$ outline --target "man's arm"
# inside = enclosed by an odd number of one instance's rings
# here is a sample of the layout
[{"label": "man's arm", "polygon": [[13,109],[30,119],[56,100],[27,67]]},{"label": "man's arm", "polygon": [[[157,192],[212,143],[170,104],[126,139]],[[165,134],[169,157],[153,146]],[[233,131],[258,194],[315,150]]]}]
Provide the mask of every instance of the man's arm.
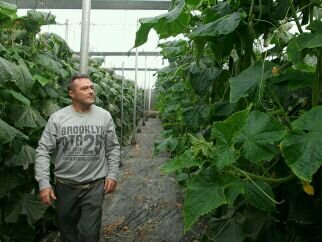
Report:
[{"label": "man's arm", "polygon": [[111,119],[108,126],[106,137],[106,142],[105,149],[108,166],[108,173],[106,177],[105,183],[105,187],[104,188],[106,192],[113,192],[116,186],[118,176],[119,172],[120,152],[120,147],[115,130],[114,121],[113,123],[112,117]]},{"label": "man's arm", "polygon": [[54,151],[56,147],[56,143],[57,133],[56,127],[53,121],[53,117],[50,117],[40,139],[36,150],[35,167],[35,177],[39,184],[40,196],[41,200],[46,204],[50,205],[52,200],[56,198],[50,184],[50,154]]}]

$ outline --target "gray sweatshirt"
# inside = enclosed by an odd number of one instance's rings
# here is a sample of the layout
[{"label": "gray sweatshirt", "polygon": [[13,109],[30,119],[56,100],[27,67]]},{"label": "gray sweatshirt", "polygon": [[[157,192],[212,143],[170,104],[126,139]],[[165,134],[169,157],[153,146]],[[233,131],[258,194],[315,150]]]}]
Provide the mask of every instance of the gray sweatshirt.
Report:
[{"label": "gray sweatshirt", "polygon": [[49,181],[50,175],[50,155],[56,150],[56,155],[54,163],[54,173],[57,178],[67,182],[78,184],[90,182],[105,177],[117,180],[119,169],[120,148],[115,131],[113,120],[109,112],[92,104],[91,112],[85,113],[77,113],[71,105],[56,112],[51,115],[40,139],[36,150],[35,169],[35,177],[39,184],[40,190],[51,186]]}]

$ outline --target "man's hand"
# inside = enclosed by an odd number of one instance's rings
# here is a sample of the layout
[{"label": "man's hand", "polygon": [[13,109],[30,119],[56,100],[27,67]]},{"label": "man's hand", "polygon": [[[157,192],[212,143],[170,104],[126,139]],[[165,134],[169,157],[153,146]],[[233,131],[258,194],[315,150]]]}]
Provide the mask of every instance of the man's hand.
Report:
[{"label": "man's hand", "polygon": [[106,178],[105,181],[104,187],[105,193],[110,193],[114,191],[116,187],[117,183],[116,181],[110,178]]},{"label": "man's hand", "polygon": [[56,197],[52,188],[50,187],[48,187],[43,189],[39,192],[41,200],[44,204],[51,205],[52,201],[57,199],[56,198]]}]

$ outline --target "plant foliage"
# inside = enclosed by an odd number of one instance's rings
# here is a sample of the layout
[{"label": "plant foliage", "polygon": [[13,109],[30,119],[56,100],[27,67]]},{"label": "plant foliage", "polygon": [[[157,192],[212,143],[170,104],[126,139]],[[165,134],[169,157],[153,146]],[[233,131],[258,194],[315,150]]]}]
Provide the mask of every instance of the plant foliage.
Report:
[{"label": "plant foliage", "polygon": [[[188,1],[172,1],[173,5],[165,15],[140,20],[141,25],[137,33],[135,47],[146,42],[150,29],[154,29],[162,40],[159,45],[162,54],[169,62],[169,66],[159,71],[157,84],[158,102],[167,142],[156,148],[170,151],[173,157],[163,165],[162,171],[166,173],[175,172],[185,191],[184,212],[184,230],[189,231],[200,218],[207,223],[208,229],[201,241],[319,241],[322,236],[322,224],[316,215],[322,213],[322,195],[320,187],[322,179],[321,106],[322,50],[322,1],[260,0],[212,0]],[[174,41],[165,40],[169,36],[178,36]],[[170,140],[176,140],[175,145],[169,145]],[[182,24],[182,29],[175,28]]]},{"label": "plant foliage", "polygon": [[[57,35],[48,33],[40,33],[40,26],[55,23],[55,17],[50,14],[29,10],[26,16],[18,17],[16,13],[16,6],[0,1],[0,154],[0,241],[38,241],[50,230],[56,229],[53,207],[47,207],[42,204],[38,196],[38,186],[34,178],[34,165],[35,149],[46,121],[51,114],[64,106],[69,105],[70,101],[67,97],[67,86],[68,78],[77,73],[79,68],[79,57],[75,55],[62,38]],[[134,82],[126,80],[112,72],[101,67],[102,61],[94,58],[90,60],[89,74],[94,81],[97,95],[97,104],[110,112],[115,120],[117,134],[120,135],[121,125],[123,129],[122,144],[127,144],[129,136],[132,131],[132,125],[134,94]],[[121,114],[122,82],[124,89],[124,120],[121,124]],[[141,117],[142,90],[139,90],[137,117]]]}]

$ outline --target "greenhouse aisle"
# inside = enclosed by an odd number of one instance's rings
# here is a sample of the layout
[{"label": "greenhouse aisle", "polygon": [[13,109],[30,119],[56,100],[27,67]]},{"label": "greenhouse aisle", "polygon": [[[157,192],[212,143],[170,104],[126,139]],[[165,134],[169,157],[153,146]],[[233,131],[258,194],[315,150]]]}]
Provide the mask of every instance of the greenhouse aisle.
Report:
[{"label": "greenhouse aisle", "polygon": [[139,241],[160,242],[169,242],[190,241],[183,237],[182,196],[180,190],[173,177],[162,175],[159,168],[169,157],[167,153],[163,153],[153,158],[153,147],[154,141],[160,139],[160,133],[162,130],[160,119],[150,119],[146,122],[146,126],[141,127],[142,132],[137,134],[137,145],[131,147],[128,153],[122,161],[122,165],[119,184],[115,192],[105,196],[103,207],[102,228],[102,232],[100,242],[106,241],[121,242]]}]

